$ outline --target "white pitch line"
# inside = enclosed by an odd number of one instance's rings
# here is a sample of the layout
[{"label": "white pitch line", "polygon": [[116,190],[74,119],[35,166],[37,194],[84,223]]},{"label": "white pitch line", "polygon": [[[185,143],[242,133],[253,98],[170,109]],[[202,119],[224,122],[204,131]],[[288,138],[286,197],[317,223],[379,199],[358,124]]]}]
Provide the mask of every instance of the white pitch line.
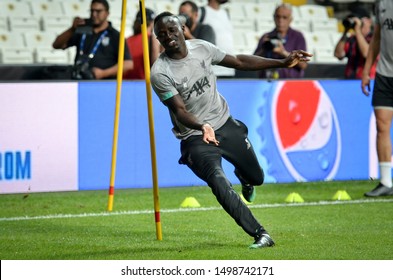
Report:
[{"label": "white pitch line", "polygon": [[[152,214],[155,212],[152,210],[141,210],[139,211],[124,211],[106,212],[94,213],[72,214],[62,214],[39,216],[30,216],[10,217],[6,217],[0,218],[0,222],[11,221],[34,220],[69,218],[99,217],[107,216],[130,215]],[[292,207],[315,206],[337,205],[350,204],[355,204],[378,203],[386,203],[393,202],[393,199],[365,199],[361,200],[335,201],[303,202],[305,203],[287,203],[265,204],[247,205],[251,208],[269,208]],[[221,210],[221,207],[200,207],[198,208],[185,208],[167,209],[163,209],[159,212],[164,213],[190,212],[195,211],[208,211]]]}]

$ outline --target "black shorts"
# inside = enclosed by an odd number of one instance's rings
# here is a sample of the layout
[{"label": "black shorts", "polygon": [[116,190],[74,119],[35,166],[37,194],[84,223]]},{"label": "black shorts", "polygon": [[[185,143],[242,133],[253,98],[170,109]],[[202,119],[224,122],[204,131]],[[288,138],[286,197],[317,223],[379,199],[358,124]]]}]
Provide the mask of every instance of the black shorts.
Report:
[{"label": "black shorts", "polygon": [[383,76],[377,73],[375,79],[375,80],[372,99],[372,106],[375,107],[393,107],[393,77],[389,77]]},{"label": "black shorts", "polygon": [[207,144],[201,140],[203,135],[193,136],[181,141],[181,157],[179,161],[180,164],[186,164],[197,176],[206,181],[212,173],[216,170],[222,169],[221,162],[221,158],[223,158],[232,164],[242,177],[248,182],[253,185],[262,185],[264,178],[264,174],[253,148],[247,137],[248,129],[246,125],[241,122],[230,117],[222,127],[215,131],[216,139],[221,143],[217,146],[211,144]]}]

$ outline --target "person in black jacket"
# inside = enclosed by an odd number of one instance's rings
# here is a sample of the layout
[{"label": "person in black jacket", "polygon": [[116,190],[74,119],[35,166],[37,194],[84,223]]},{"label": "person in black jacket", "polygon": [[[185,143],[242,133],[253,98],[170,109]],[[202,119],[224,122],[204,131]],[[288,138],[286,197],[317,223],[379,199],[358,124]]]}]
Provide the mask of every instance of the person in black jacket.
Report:
[{"label": "person in black jacket", "polygon": [[[74,18],[72,26],[59,35],[52,44],[53,48],[58,49],[64,49],[75,46],[77,49],[72,77],[74,79],[109,79],[116,78],[118,67],[118,60],[119,40],[120,32],[113,28],[111,24],[108,20],[109,12],[109,3],[105,0],[92,0],[90,8],[90,18],[86,19],[78,17]],[[125,41],[124,42],[125,46],[124,51],[124,63],[123,70],[126,71],[133,68],[133,62]]]}]

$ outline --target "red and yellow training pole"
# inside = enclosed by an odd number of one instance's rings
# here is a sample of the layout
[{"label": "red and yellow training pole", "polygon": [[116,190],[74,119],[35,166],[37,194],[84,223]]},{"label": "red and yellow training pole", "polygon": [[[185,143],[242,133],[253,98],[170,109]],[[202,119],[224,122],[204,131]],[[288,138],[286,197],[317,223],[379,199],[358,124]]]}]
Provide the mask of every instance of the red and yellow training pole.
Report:
[{"label": "red and yellow training pole", "polygon": [[114,128],[112,150],[111,172],[110,176],[109,197],[107,210],[112,212],[113,206],[114,195],[115,177],[116,173],[117,151],[118,142],[119,120],[120,113],[121,93],[122,82],[123,76],[124,54],[125,31],[126,15],[126,8],[127,0],[122,0],[122,13],[120,33],[118,61],[117,82],[116,96],[115,113]]},{"label": "red and yellow training pole", "polygon": [[152,94],[150,76],[150,67],[148,41],[147,28],[146,19],[145,0],[140,0],[139,2],[142,19],[141,28],[142,26],[143,49],[144,67],[145,73],[146,89],[148,109],[149,125],[150,140],[151,160],[152,168],[153,190],[154,205],[156,228],[156,232],[157,240],[162,240],[162,233],[160,213],[159,194],[158,184],[157,167],[156,155],[155,144],[154,121],[153,109]]}]

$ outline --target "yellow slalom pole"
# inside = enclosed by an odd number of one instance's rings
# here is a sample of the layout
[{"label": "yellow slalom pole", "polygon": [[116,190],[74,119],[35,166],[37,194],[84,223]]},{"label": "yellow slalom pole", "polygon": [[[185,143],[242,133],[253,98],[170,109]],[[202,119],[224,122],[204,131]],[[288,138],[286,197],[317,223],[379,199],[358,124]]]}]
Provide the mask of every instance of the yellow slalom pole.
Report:
[{"label": "yellow slalom pole", "polygon": [[122,0],[122,13],[120,33],[119,46],[118,62],[117,81],[116,98],[115,113],[114,128],[112,150],[112,155],[111,168],[110,181],[109,192],[108,205],[107,210],[112,212],[113,206],[114,194],[115,178],[116,170],[117,154],[117,150],[119,123],[120,110],[121,96],[121,90],[123,74],[124,54],[125,31],[126,15],[126,8],[127,0]]},{"label": "yellow slalom pole", "polygon": [[154,205],[156,228],[156,232],[157,240],[162,240],[162,233],[160,213],[159,196],[158,184],[157,169],[156,154],[155,145],[154,122],[152,96],[150,77],[150,64],[149,57],[148,40],[146,18],[146,13],[144,0],[139,1],[142,18],[142,29],[143,51],[144,65],[147,97],[148,109],[149,124],[150,138],[151,160],[152,167],[153,189]]}]

